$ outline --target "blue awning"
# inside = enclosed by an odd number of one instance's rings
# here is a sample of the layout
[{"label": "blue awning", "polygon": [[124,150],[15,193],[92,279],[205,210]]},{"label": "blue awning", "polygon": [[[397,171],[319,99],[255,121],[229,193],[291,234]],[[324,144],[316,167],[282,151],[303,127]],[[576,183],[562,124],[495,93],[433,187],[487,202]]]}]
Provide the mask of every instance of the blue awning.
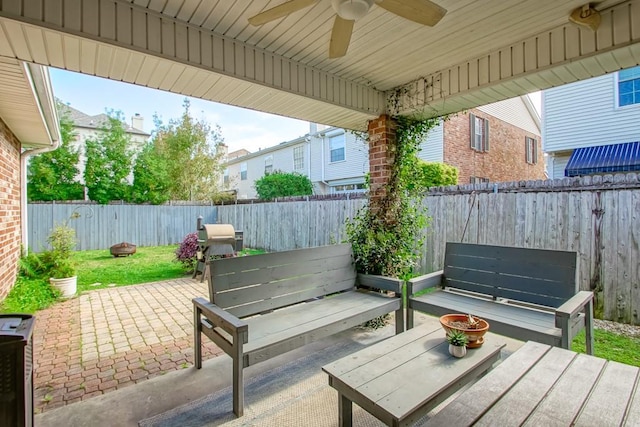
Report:
[{"label": "blue awning", "polygon": [[604,173],[627,172],[640,171],[640,142],[626,143],[580,148],[574,150],[565,169],[565,176],[569,177],[593,174]]}]

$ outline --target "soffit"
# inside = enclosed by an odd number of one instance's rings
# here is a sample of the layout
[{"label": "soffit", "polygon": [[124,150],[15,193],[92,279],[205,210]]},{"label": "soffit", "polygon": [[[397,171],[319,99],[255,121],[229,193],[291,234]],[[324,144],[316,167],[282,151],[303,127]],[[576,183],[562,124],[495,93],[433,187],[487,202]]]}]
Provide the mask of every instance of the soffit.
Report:
[{"label": "soffit", "polygon": [[42,114],[39,103],[26,70],[20,61],[8,58],[0,57],[0,86],[2,93],[0,97],[0,117],[7,125],[24,147],[39,147],[52,145],[51,135]]},{"label": "soffit", "polygon": [[[584,4],[584,0],[539,0],[533,1],[511,0],[435,0],[439,5],[447,9],[447,14],[435,27],[428,27],[417,24],[392,14],[375,5],[367,15],[355,24],[350,46],[345,58],[328,59],[328,46],[335,13],[329,0],[320,0],[313,6],[294,13],[282,19],[257,27],[248,24],[247,19],[255,14],[284,2],[284,0],[262,1],[223,0],[217,1],[175,0],[133,0],[136,4],[242,42],[291,59],[340,77],[384,91],[395,88],[420,77],[468,60],[566,23],[572,10]],[[621,1],[600,2],[597,9],[603,9]]]}]

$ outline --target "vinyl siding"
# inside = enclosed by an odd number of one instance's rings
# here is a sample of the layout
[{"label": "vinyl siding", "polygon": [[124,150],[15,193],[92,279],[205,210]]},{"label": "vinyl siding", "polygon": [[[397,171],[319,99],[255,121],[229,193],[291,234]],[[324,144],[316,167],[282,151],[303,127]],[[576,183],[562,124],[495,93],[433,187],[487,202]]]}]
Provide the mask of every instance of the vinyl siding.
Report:
[{"label": "vinyl siding", "polygon": [[322,179],[322,170],[323,154],[322,150],[324,138],[319,135],[320,134],[316,134],[311,136],[311,140],[309,149],[310,153],[310,178],[313,183],[320,182]]},{"label": "vinyl siding", "polygon": [[549,179],[557,179],[565,177],[564,172],[567,164],[571,155],[569,154],[561,154],[549,158],[549,166],[548,171],[549,175]]},{"label": "vinyl siding", "polygon": [[434,128],[428,133],[427,137],[420,145],[420,150],[418,154],[418,158],[431,162],[444,162],[444,148],[443,144],[444,140],[443,124],[441,122],[438,126]]},{"label": "vinyl siding", "polygon": [[510,99],[477,107],[477,109],[501,120],[507,123],[525,130],[536,135],[541,135],[541,130],[529,111],[521,96]]},{"label": "vinyl siding", "polygon": [[[362,176],[369,171],[368,150],[368,145],[364,142],[356,138],[353,134],[337,128],[335,132],[328,132],[324,138],[325,168],[324,181],[329,181]],[[330,147],[329,140],[331,136],[335,136],[342,133],[345,137],[345,160],[332,163],[330,161]]]},{"label": "vinyl siding", "polygon": [[562,86],[544,91],[542,96],[544,130],[543,134],[544,148],[546,152],[551,152],[569,150],[580,147],[595,146],[636,141],[640,139],[640,104],[622,107],[617,107],[616,73]]}]

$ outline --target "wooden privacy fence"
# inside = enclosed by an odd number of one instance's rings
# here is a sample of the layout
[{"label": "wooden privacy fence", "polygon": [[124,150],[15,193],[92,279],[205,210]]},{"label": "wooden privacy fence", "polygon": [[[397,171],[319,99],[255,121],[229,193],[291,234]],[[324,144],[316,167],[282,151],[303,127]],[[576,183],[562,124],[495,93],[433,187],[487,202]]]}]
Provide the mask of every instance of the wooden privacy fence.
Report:
[{"label": "wooden privacy fence", "polygon": [[244,245],[250,247],[262,248],[268,251],[279,251],[327,245],[346,241],[345,226],[346,219],[355,216],[357,210],[366,203],[366,199],[305,201],[232,205],[224,206],[217,206],[218,222],[223,223],[231,223],[235,229],[243,231]]},{"label": "wooden privacy fence", "polygon": [[[577,251],[580,255],[579,280],[581,290],[597,290],[605,319],[640,324],[640,180],[637,174],[552,180],[470,185],[434,189],[423,199],[432,219],[430,227],[425,231],[425,247],[418,272],[427,273],[441,268],[444,256],[445,241],[466,242],[533,248]],[[75,210],[82,215],[69,223],[77,229],[79,240],[78,250],[103,249],[123,241],[145,246],[179,243],[185,235],[195,230],[196,217],[202,215],[205,223],[229,223],[244,233],[244,246],[280,251],[338,243],[346,239],[344,222],[366,203],[366,199],[319,200],[210,206],[166,206],[35,204],[29,205],[29,239],[31,248],[37,250],[42,247],[53,224],[65,221]]]},{"label": "wooden privacy fence", "polygon": [[[197,216],[203,216],[205,223],[216,223],[216,208],[208,205],[163,205],[159,206],[143,205],[102,205],[83,203],[79,204],[55,203],[36,203],[28,205],[28,246],[32,251],[39,252],[47,247],[46,239],[54,225],[66,222],[76,230],[78,243],[76,247],[79,250],[108,249],[111,245],[125,241],[140,246],[159,246],[180,243],[186,234],[195,231]],[[74,212],[78,214],[78,218],[70,219]]]}]

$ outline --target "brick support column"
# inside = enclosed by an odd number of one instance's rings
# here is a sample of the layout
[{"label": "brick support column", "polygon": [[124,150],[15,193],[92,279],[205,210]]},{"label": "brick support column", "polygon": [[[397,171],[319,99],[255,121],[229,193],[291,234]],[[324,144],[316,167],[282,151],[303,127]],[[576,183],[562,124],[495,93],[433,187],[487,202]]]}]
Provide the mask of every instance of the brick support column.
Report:
[{"label": "brick support column", "polygon": [[368,123],[369,143],[370,187],[370,196],[369,207],[372,214],[379,217],[386,216],[385,212],[391,213],[389,209],[394,203],[396,192],[394,190],[397,186],[397,177],[393,173],[393,167],[395,160],[397,144],[396,131],[397,124],[389,115],[382,115],[376,119],[372,120]]}]

